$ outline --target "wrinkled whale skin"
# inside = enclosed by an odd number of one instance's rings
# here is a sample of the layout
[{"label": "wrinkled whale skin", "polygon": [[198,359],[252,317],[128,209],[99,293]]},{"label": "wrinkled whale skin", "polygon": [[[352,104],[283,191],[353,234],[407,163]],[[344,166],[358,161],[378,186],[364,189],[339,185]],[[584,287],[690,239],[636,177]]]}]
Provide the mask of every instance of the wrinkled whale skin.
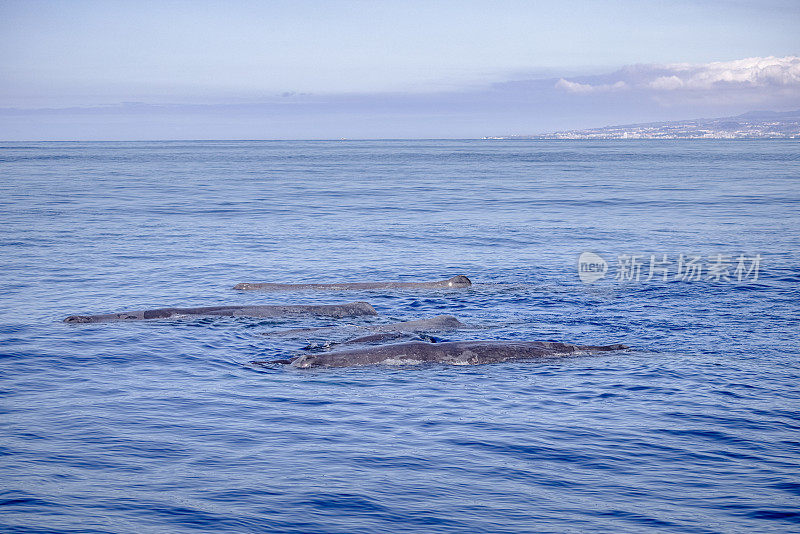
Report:
[{"label": "wrinkled whale skin", "polygon": [[[467,326],[452,315],[438,315],[430,318],[415,320],[384,324],[350,325],[346,327],[375,332],[383,332],[387,333],[406,332],[411,333],[420,332],[453,330],[466,327]],[[266,336],[283,335],[291,335],[317,333],[343,328],[334,326],[335,327],[318,327],[293,329],[262,333]]]},{"label": "wrinkled whale skin", "polygon": [[64,323],[91,323],[132,320],[164,319],[185,316],[271,317],[294,316],[326,316],[338,318],[349,316],[378,315],[375,310],[368,302],[354,302],[345,304],[327,305],[275,305],[253,306],[220,306],[189,308],[166,308],[98,315],[76,315],[65,318]]},{"label": "wrinkled whale skin", "polygon": [[273,291],[296,290],[357,290],[380,289],[408,289],[463,288],[472,286],[469,277],[458,275],[446,280],[430,282],[372,282],[350,283],[320,283],[298,284],[266,283],[240,283],[234,286],[234,290],[258,290]]},{"label": "wrinkled whale skin", "polygon": [[599,346],[587,345],[574,345],[554,342],[469,341],[437,343],[413,342],[350,350],[344,350],[302,355],[290,361],[294,368],[304,369],[322,367],[342,367],[384,364],[414,364],[435,362],[457,365],[474,365],[503,362],[515,360],[564,356],[580,352],[608,351],[628,349],[627,346],[619,344]]}]

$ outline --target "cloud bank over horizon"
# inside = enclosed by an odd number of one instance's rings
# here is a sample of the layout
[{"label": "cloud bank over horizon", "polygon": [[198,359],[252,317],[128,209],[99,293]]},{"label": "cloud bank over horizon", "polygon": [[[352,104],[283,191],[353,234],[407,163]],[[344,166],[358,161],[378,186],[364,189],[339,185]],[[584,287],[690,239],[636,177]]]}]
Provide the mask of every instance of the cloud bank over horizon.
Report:
[{"label": "cloud bank over horizon", "polygon": [[759,101],[767,103],[782,98],[797,98],[800,94],[800,57],[794,56],[770,57],[753,57],[730,61],[722,61],[699,64],[678,63],[674,64],[643,64],[627,66],[611,74],[571,80],[560,78],[554,87],[572,94],[584,94],[621,91],[633,91],[650,92],[657,102],[667,105],[673,104],[683,99],[714,99],[723,98],[730,102],[738,98],[749,104]]},{"label": "cloud bank over horizon", "polygon": [[607,73],[582,76],[512,80],[443,91],[413,92],[329,93],[284,93],[253,100],[219,100],[212,103],[169,102],[125,102],[109,105],[33,108],[0,107],[0,139],[291,139],[306,138],[481,137],[485,135],[533,134],[559,130],[642,122],[728,116],[755,110],[787,111],[800,108],[800,56],[768,56],[702,63],[634,64]]}]

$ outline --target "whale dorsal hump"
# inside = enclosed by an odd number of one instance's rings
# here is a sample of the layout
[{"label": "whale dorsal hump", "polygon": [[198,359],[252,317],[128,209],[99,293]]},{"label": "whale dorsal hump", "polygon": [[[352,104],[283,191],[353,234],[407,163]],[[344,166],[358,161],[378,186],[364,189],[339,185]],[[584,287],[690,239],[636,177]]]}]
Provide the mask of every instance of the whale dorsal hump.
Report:
[{"label": "whale dorsal hump", "polygon": [[469,278],[463,275],[457,275],[447,280],[449,287],[462,287],[471,286],[471,282]]}]

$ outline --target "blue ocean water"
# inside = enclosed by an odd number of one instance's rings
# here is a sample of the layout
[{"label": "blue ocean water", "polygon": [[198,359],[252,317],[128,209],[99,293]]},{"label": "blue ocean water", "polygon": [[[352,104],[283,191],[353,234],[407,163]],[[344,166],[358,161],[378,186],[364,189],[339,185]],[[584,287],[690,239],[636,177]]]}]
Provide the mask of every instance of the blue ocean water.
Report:
[{"label": "blue ocean water", "polygon": [[[472,141],[0,143],[0,369],[2,373],[0,528],[3,532],[327,532],[797,532],[800,528],[800,326],[800,151],[795,141]],[[286,357],[346,335],[339,330],[290,336],[263,336],[267,332],[298,327],[347,325],[416,319],[445,313],[454,315],[475,328],[439,335],[441,339],[537,339],[587,344],[626,343],[633,350],[555,360],[475,366],[386,367],[312,370],[253,366],[250,361]],[[61,323],[65,316],[173,306],[337,302],[369,300],[381,314],[373,318],[283,320],[210,318],[79,325]],[[236,282],[435,280],[466,273],[475,284],[468,290],[259,293],[231,291]],[[591,285],[580,282],[576,262],[588,250],[609,262],[608,276]],[[701,258],[701,279],[684,279],[676,273],[680,256]],[[621,279],[624,255],[642,259],[640,279]],[[669,277],[649,276],[650,259],[665,257]],[[716,280],[707,269],[722,254],[730,277]],[[735,272],[739,256],[760,267],[739,281]]]}]

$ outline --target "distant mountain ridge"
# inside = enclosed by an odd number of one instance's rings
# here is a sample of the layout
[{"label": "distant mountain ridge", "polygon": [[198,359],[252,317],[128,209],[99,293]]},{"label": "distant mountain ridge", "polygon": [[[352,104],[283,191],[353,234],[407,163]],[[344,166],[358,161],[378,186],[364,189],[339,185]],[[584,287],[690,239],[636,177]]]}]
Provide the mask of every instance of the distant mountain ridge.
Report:
[{"label": "distant mountain ridge", "polygon": [[630,124],[588,129],[559,131],[542,135],[485,137],[485,139],[800,139],[800,110],[782,112],[770,111],[753,111],[730,117]]}]

